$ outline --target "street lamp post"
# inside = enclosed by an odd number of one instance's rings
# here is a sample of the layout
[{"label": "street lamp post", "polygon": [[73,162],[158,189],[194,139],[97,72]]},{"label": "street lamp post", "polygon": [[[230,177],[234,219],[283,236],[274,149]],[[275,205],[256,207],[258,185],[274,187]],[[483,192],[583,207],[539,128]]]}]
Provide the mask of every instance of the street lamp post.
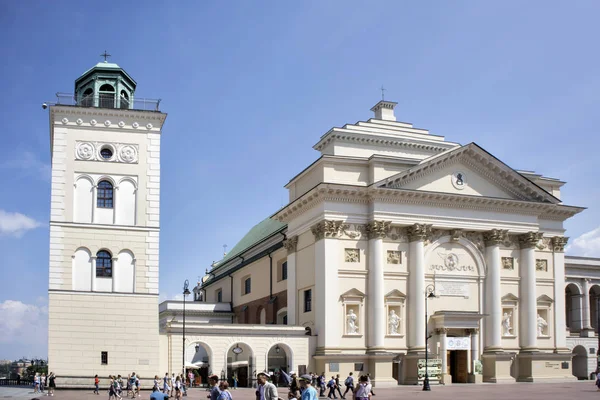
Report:
[{"label": "street lamp post", "polygon": [[186,296],[190,294],[189,287],[189,281],[186,279],[184,283],[183,292],[183,331],[182,352],[182,371],[184,378],[185,376],[185,323],[185,312]]},{"label": "street lamp post", "polygon": [[423,384],[423,391],[429,391],[431,390],[428,372],[428,341],[430,337],[428,333],[428,299],[435,297],[435,287],[432,283],[425,288],[425,350],[425,376]]}]

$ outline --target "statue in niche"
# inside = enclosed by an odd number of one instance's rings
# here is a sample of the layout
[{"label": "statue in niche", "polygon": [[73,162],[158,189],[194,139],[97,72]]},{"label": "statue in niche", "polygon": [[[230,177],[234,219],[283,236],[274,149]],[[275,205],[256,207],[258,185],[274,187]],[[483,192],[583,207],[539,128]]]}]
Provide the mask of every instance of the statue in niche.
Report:
[{"label": "statue in niche", "polygon": [[512,312],[508,313],[504,312],[502,319],[502,325],[503,333],[502,331],[503,336],[511,336],[512,334],[511,330],[512,330],[511,322],[512,318]]},{"label": "statue in niche", "polygon": [[459,172],[456,176],[456,183],[459,187],[460,186],[464,185],[463,175],[460,173]]},{"label": "statue in niche", "polygon": [[538,314],[537,315],[537,332],[538,336],[545,336],[544,331],[548,324],[546,320]]},{"label": "statue in niche", "polygon": [[389,330],[389,334],[399,334],[400,321],[400,317],[396,314],[395,310],[391,310],[388,319]]},{"label": "statue in niche", "polygon": [[346,330],[347,330],[347,334],[358,334],[357,316],[354,312],[354,310],[350,309],[348,314],[346,317],[346,321],[347,325]]}]

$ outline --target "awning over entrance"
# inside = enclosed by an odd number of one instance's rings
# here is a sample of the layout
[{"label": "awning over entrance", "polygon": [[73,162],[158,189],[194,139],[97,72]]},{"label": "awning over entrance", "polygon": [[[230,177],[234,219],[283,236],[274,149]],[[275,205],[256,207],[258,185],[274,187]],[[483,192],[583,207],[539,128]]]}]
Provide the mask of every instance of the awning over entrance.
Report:
[{"label": "awning over entrance", "polygon": [[477,312],[459,311],[436,311],[431,317],[433,324],[433,329],[446,328],[453,329],[451,328],[464,329],[475,329],[479,328],[479,322],[485,315]]}]

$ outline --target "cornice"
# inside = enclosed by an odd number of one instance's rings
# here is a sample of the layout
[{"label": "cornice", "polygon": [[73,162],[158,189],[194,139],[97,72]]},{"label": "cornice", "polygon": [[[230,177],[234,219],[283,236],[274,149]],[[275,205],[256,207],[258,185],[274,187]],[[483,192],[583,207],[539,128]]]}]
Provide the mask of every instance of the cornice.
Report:
[{"label": "cornice", "polygon": [[472,210],[479,210],[535,216],[545,219],[551,219],[563,221],[577,214],[586,208],[567,206],[557,204],[486,197],[405,189],[395,189],[379,187],[364,187],[321,183],[272,216],[279,221],[287,223],[308,210],[325,201],[368,204],[375,202],[422,205],[440,208],[454,208]]},{"label": "cornice", "polygon": [[72,128],[128,130],[143,132],[160,132],[168,114],[159,112],[128,110],[96,108],[70,107],[52,106],[50,109],[50,117],[51,125],[57,126],[68,126]]},{"label": "cornice", "polygon": [[488,180],[520,200],[541,201],[552,203],[557,203],[557,199],[531,182],[527,179],[474,145],[470,144],[451,151],[429,160],[425,160],[419,165],[397,175],[394,179],[389,178],[382,182],[388,188],[401,188],[410,183],[434,172],[460,162],[467,166]]},{"label": "cornice", "polygon": [[435,153],[443,152],[456,145],[454,143],[443,146],[425,143],[419,143],[406,138],[397,138],[386,136],[380,134],[354,131],[352,132],[344,132],[344,128],[331,130],[323,136],[319,142],[312,147],[316,150],[320,151],[329,144],[334,141],[358,144],[403,148],[420,150]]}]

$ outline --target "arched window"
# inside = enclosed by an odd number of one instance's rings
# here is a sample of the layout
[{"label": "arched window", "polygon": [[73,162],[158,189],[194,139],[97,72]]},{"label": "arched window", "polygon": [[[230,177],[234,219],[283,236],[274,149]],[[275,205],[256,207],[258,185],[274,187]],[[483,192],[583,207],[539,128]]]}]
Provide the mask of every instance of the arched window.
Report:
[{"label": "arched window", "polygon": [[96,257],[96,277],[112,277],[112,256],[107,250],[102,250],[97,253]]},{"label": "arched window", "polygon": [[108,181],[104,180],[99,183],[97,189],[97,207],[102,208],[113,208],[113,185]]},{"label": "arched window", "polygon": [[92,107],[94,104],[93,88],[87,88],[83,94],[80,102],[81,106],[88,107]]},{"label": "arched window", "polygon": [[115,108],[115,93],[114,87],[108,84],[105,84],[100,87],[99,92],[100,90],[99,97],[99,107],[108,108]]},{"label": "arched window", "polygon": [[122,90],[120,94],[120,108],[123,109],[128,109],[129,107],[129,97],[126,91]]}]

